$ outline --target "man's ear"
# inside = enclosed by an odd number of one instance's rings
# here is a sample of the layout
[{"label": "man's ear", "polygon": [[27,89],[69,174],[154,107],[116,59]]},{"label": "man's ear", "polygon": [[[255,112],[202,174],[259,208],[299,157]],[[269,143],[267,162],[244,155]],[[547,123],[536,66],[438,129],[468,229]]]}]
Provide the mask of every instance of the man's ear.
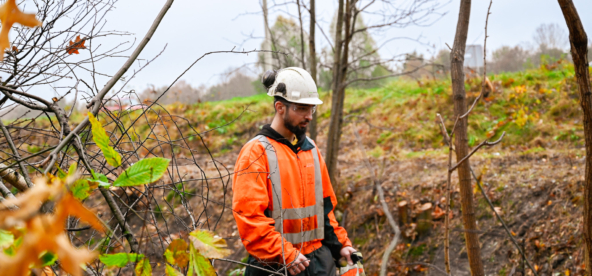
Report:
[{"label": "man's ear", "polygon": [[278,102],[275,102],[275,108],[277,113],[283,114],[285,111],[286,106],[282,103],[280,101],[276,101]]}]

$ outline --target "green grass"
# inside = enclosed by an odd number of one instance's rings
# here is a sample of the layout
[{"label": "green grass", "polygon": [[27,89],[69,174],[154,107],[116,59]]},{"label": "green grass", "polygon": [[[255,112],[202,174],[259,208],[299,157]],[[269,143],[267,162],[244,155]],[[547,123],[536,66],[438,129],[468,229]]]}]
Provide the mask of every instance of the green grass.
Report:
[{"label": "green grass", "polygon": [[[488,76],[496,88],[485,100],[481,100],[469,117],[468,139],[471,147],[487,139],[497,139],[505,130],[506,134],[502,146],[524,146],[537,139],[548,142],[558,142],[579,145],[583,144],[583,132],[576,80],[572,64],[561,63],[525,71]],[[346,91],[344,115],[362,115],[373,128],[361,123],[355,126],[365,131],[362,135],[367,142],[366,146],[371,156],[377,158],[389,154],[392,148],[405,149],[403,156],[412,158],[429,155],[430,151],[445,148],[435,114],[441,114],[449,131],[454,121],[451,84],[450,79],[435,80],[426,78],[418,80],[401,77],[390,81],[379,88],[365,89],[352,88]],[[166,122],[167,127],[177,124],[179,131],[169,131],[170,139],[178,139],[183,135],[194,149],[203,149],[202,140],[217,155],[238,148],[256,134],[265,122],[270,122],[274,114],[273,99],[264,93],[248,97],[238,97],[222,101],[187,104],[178,103],[165,106],[170,114],[185,117],[187,121],[177,119]],[[331,94],[326,91],[320,91],[321,99],[325,102],[316,111],[322,126],[327,126],[331,111]],[[481,77],[466,78],[467,105],[472,102],[481,89]],[[145,139],[150,129],[150,124],[138,124],[135,129],[139,135],[138,140]],[[121,118],[125,127],[142,112],[137,110]],[[351,135],[351,119],[343,123],[344,136]],[[34,123],[50,127],[47,118],[41,117]],[[148,112],[148,117],[155,120],[157,111],[163,113],[161,107],[155,107],[156,112]],[[74,113],[73,120],[83,120],[85,113]],[[116,126],[110,123],[105,129],[114,130]],[[203,134],[201,138],[197,136],[193,130]],[[31,146],[31,151],[39,150]]]}]

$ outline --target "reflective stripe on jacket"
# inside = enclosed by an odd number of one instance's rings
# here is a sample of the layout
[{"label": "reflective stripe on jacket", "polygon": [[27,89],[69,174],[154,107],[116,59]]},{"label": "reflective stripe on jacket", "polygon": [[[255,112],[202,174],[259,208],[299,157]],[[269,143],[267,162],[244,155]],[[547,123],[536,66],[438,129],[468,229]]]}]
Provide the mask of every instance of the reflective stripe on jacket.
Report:
[{"label": "reflective stripe on jacket", "polygon": [[[282,251],[282,242],[286,263],[292,262],[299,252],[308,254],[325,244],[330,250],[334,258],[339,258],[339,252],[343,246],[352,246],[346,232],[336,221],[333,211],[337,201],[329,179],[327,168],[320,153],[310,139],[311,149],[305,149],[295,152],[288,146],[270,137],[258,136],[243,147],[237,160],[233,182],[233,212],[241,239],[249,254],[260,260],[283,264]],[[284,238],[280,233],[283,228]]]}]

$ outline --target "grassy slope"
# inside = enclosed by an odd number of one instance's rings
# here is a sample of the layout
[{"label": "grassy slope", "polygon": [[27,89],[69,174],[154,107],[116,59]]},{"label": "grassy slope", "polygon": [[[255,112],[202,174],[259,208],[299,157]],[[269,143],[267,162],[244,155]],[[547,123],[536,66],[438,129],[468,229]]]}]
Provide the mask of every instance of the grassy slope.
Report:
[{"label": "grassy slope", "polygon": [[[470,117],[469,142],[471,146],[490,137],[497,138],[502,131],[507,131],[504,146],[521,146],[536,141],[537,145],[566,141],[577,144],[582,142],[582,131],[573,66],[558,64],[552,71],[545,68],[523,72],[489,76],[497,89],[478,105]],[[438,127],[435,123],[436,113],[442,114],[449,125],[452,124],[452,110],[450,80],[431,80],[423,79],[418,81],[403,79],[399,79],[381,88],[362,90],[348,90],[346,100],[345,115],[363,115],[370,124],[383,129],[373,141],[366,140],[370,144],[418,152],[442,147],[441,139]],[[212,147],[233,148],[242,144],[256,131],[253,127],[270,121],[273,114],[270,97],[262,95],[217,102],[208,102],[189,106],[183,105],[171,106],[171,113],[181,113],[192,121],[197,122],[200,130],[208,130],[225,124],[239,117],[233,124],[215,130],[210,135]],[[480,90],[481,82],[479,77],[467,79],[466,89],[471,102]],[[325,122],[330,116],[330,99],[328,93],[320,93],[326,103],[319,108],[319,117]]]}]

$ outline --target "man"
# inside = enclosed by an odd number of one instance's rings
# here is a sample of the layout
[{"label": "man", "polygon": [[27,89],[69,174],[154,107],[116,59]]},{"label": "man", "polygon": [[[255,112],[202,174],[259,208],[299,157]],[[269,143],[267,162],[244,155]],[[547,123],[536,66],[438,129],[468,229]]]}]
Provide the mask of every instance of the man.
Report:
[{"label": "man", "polygon": [[[351,254],[355,252],[344,228],[339,227],[333,211],[337,203],[325,163],[314,141],[304,135],[317,105],[324,103],[319,99],[316,86],[309,73],[300,68],[292,67],[276,71],[269,71],[264,74],[262,81],[268,91],[268,95],[274,97],[275,114],[271,125],[265,125],[256,137],[244,145],[237,160],[233,182],[233,212],[241,239],[249,255],[249,264],[269,270],[280,271],[285,267],[291,275],[336,275],[335,261],[343,257],[351,264]],[[246,267],[245,276],[260,275],[269,275],[269,272],[253,267]]]}]

